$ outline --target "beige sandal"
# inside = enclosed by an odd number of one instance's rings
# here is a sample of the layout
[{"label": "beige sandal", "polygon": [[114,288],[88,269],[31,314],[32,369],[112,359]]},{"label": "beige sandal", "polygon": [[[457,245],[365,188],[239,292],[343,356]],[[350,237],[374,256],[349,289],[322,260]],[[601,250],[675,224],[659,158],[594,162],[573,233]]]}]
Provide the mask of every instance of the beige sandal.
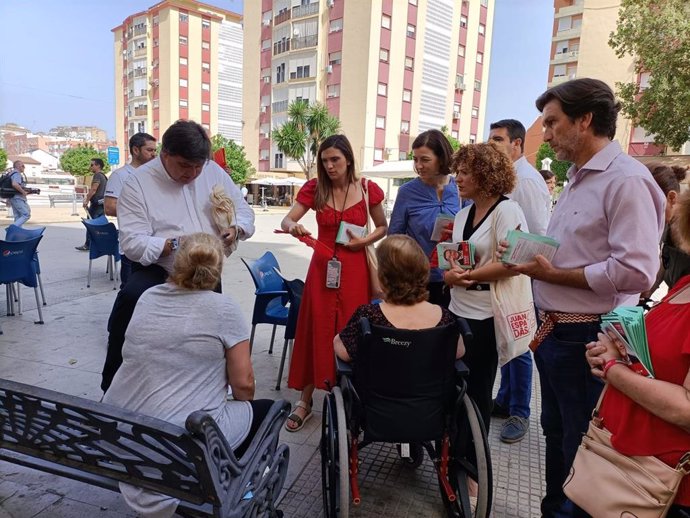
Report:
[{"label": "beige sandal", "polygon": [[298,425],[295,427],[289,427],[287,421],[285,425],[285,429],[289,432],[296,432],[302,429],[306,423],[312,416],[313,414],[311,405],[310,405],[303,401],[301,399],[295,403],[295,408],[301,408],[307,411],[305,417],[303,418],[296,414],[294,410],[288,417],[288,422],[291,421]]}]

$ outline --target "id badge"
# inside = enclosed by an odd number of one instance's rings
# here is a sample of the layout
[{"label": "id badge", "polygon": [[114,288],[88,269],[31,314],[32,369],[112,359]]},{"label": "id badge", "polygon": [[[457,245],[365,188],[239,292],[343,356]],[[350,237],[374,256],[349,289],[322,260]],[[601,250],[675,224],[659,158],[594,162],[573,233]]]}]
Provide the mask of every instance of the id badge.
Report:
[{"label": "id badge", "polygon": [[340,287],[341,269],[341,262],[334,258],[329,260],[327,264],[326,281],[326,288],[336,289]]}]

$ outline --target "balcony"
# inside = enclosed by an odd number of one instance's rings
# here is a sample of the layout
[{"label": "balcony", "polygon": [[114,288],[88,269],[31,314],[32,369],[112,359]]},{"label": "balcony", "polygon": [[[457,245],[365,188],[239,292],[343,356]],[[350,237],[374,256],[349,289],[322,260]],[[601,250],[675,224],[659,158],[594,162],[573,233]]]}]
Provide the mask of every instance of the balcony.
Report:
[{"label": "balcony", "polygon": [[290,39],[278,41],[273,44],[273,55],[275,56],[283,53],[289,51],[291,46]]},{"label": "balcony", "polygon": [[318,35],[312,35],[310,36],[305,36],[291,39],[292,43],[291,44],[291,50],[297,50],[305,48],[314,47],[318,46]]},{"label": "balcony", "polygon": [[578,74],[574,73],[570,73],[562,76],[557,76],[552,78],[552,81],[548,83],[547,87],[551,87],[570,80],[576,78]]},{"label": "balcony", "polygon": [[134,29],[133,33],[134,37],[141,36],[146,36],[147,32],[147,28],[145,26],[143,27],[138,27]]},{"label": "balcony", "polygon": [[577,62],[579,54],[579,51],[575,50],[573,51],[568,51],[560,53],[555,54],[553,58],[552,58],[550,62],[552,65],[561,64],[572,62]]},{"label": "balcony", "polygon": [[144,47],[145,48],[141,48],[135,49],[134,53],[134,57],[140,57],[144,56],[145,57],[147,53],[147,49]]},{"label": "balcony", "polygon": [[575,15],[583,13],[584,9],[584,6],[582,2],[578,2],[571,6],[561,7],[555,15],[556,20],[561,17]]},{"label": "balcony", "polygon": [[289,101],[287,100],[282,100],[284,101],[279,101],[272,103],[272,113],[280,113],[287,112]]},{"label": "balcony", "polygon": [[276,26],[287,21],[291,19],[292,14],[290,10],[287,10],[280,13],[274,17],[274,26]]},{"label": "balcony", "polygon": [[292,8],[292,18],[299,18],[308,16],[312,16],[318,14],[319,10],[319,4],[320,3],[317,2],[306,5],[297,6]]},{"label": "balcony", "polygon": [[136,107],[134,110],[134,116],[138,117],[141,116],[147,116],[147,107],[145,106],[139,106],[141,107]]},{"label": "balcony", "polygon": [[147,74],[146,69],[141,68],[134,70],[134,76],[137,77],[146,77]]},{"label": "balcony", "polygon": [[581,28],[580,26],[568,29],[567,30],[559,31],[552,37],[552,41],[560,41],[564,40],[569,39],[579,38],[581,34]]}]

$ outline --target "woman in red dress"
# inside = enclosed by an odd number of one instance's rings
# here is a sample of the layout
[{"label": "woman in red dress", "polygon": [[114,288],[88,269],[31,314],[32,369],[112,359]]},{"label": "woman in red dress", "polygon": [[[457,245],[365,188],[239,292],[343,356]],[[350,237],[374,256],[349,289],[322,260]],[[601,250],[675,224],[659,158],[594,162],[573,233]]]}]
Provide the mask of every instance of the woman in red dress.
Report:
[{"label": "woman in red dress", "polygon": [[[690,275],[686,275],[677,282],[662,302],[650,311],[645,320],[648,342],[655,379],[644,377],[631,370],[621,359],[626,346],[603,333],[599,333],[599,341],[588,344],[587,358],[593,374],[607,381],[609,386],[603,400],[600,412],[604,425],[612,434],[611,445],[623,454],[632,456],[653,455],[674,468],[683,455],[690,450]],[[685,250],[690,250],[690,192],[682,195],[675,209],[676,236]],[[667,518],[690,518],[690,477],[686,476],[683,480]]]},{"label": "woman in red dress", "polygon": [[[372,297],[365,247],[386,235],[387,225],[382,204],[384,193],[377,184],[356,177],[353,150],[345,135],[334,135],[324,140],[317,153],[317,178],[308,181],[298,192],[295,203],[281,224],[282,229],[297,237],[312,234],[298,221],[311,209],[315,210],[318,227],[318,240],[335,252],[332,258],[318,252],[314,253],[308,271],[298,319],[296,336],[289,372],[288,387],[303,391],[286,424],[287,431],[298,431],[312,415],[311,402],[314,388],[327,389],[327,382],[334,385],[335,371],[333,337],[345,326],[357,307],[370,301]],[[347,244],[336,244],[335,239],[342,222],[366,227],[368,213],[365,201],[368,192],[369,210],[375,229],[363,238],[352,237]],[[327,287],[327,274],[331,280],[339,276],[339,288]],[[340,274],[335,275],[339,265]]]}]

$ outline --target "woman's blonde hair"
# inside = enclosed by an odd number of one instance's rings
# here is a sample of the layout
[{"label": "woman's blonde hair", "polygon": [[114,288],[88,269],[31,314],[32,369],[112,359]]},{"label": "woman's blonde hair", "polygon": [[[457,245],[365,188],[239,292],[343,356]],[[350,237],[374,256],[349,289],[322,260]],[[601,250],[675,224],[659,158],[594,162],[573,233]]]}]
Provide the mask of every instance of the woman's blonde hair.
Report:
[{"label": "woman's blonde hair", "polygon": [[429,294],[427,288],[429,277],[429,260],[417,242],[407,235],[391,235],[384,239],[375,251],[378,261],[378,274],[382,289],[385,295],[384,299],[388,302],[400,305],[411,305],[428,299]]},{"label": "woman's blonde hair", "polygon": [[195,233],[181,238],[179,249],[175,253],[173,268],[169,280],[181,287],[194,290],[213,290],[220,284],[224,256],[221,240],[214,236],[206,233]]}]

